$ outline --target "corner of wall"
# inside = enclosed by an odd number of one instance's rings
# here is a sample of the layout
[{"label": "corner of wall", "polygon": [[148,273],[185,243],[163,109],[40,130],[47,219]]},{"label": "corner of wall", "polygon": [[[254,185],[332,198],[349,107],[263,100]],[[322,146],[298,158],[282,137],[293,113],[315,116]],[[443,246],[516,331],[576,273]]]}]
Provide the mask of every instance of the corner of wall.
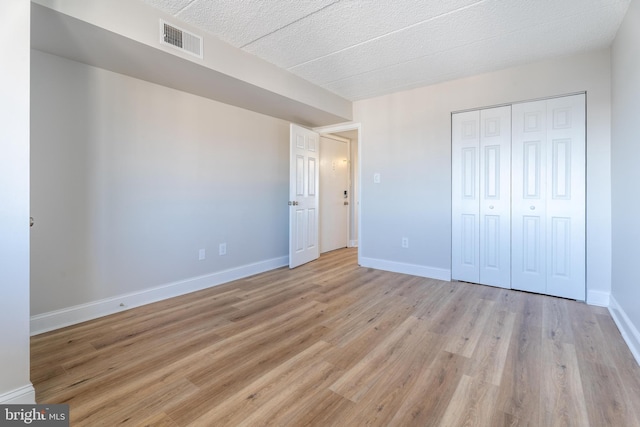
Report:
[{"label": "corner of wall", "polygon": [[589,305],[605,307],[609,307],[610,303],[610,293],[601,291],[591,290],[587,290],[587,299],[586,301]]}]

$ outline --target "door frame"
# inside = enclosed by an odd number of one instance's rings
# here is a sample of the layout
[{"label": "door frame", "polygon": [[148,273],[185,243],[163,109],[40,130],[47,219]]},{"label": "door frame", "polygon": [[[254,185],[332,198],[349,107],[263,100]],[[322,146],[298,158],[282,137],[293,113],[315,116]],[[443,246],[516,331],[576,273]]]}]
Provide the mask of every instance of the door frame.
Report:
[{"label": "door frame", "polygon": [[[348,186],[350,191],[353,184],[352,176],[351,153],[351,140],[334,134],[324,134],[320,133],[320,138],[331,139],[347,145],[347,160],[348,164],[347,175]],[[346,247],[351,247],[351,223],[353,210],[353,206],[350,205],[348,210],[346,222]],[[352,203],[352,194],[349,194],[347,200]],[[320,216],[322,216],[323,206],[320,202]],[[319,238],[319,245],[322,240],[323,239]],[[322,177],[322,171],[320,168],[320,174]],[[320,237],[323,234],[320,231]],[[322,254],[322,249],[320,249],[320,253]],[[322,157],[322,150],[321,155]]]},{"label": "door frame", "polygon": [[[322,135],[331,134],[347,131],[356,130],[358,134],[357,151],[358,149],[357,169],[356,173],[358,186],[357,193],[357,198],[352,198],[353,203],[357,203],[358,208],[356,217],[358,222],[357,226],[358,240],[358,253],[357,257],[359,266],[361,263],[361,257],[363,245],[365,240],[362,231],[362,211],[363,207],[362,202],[362,153],[363,141],[362,126],[360,122],[346,122],[338,124],[312,128],[312,130]],[[349,157],[351,154],[349,151]],[[350,239],[348,239],[349,244]]]}]

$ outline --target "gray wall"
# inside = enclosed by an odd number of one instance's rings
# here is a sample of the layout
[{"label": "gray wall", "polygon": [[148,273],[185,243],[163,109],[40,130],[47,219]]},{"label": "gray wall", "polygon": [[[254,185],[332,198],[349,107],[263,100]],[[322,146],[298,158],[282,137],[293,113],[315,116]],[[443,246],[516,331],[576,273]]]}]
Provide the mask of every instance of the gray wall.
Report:
[{"label": "gray wall", "polygon": [[0,5],[0,96],[2,102],[0,106],[0,329],[0,403],[34,403],[35,395],[29,379],[29,143],[29,75],[30,3],[22,0],[4,0]]},{"label": "gray wall", "polygon": [[[429,270],[450,271],[451,255],[451,157],[450,153],[451,135],[450,113],[454,111],[514,102],[583,91],[587,91],[588,104],[587,155],[588,159],[587,176],[588,183],[587,196],[587,275],[588,299],[604,305],[608,303],[611,276],[610,175],[610,80],[610,50],[598,51],[531,64],[357,102],[354,106],[354,119],[362,123],[361,182],[362,209],[360,247],[362,257],[372,260],[383,260]],[[400,248],[403,235],[409,238],[409,249]],[[373,184],[373,173],[381,173],[381,184]]]},{"label": "gray wall", "polygon": [[[288,255],[288,176],[289,128],[287,122],[33,50],[32,55],[32,146],[32,213],[37,222],[32,231],[31,305],[32,316]],[[227,256],[218,256],[218,244],[227,242]],[[199,262],[198,251],[206,248],[208,258]]]},{"label": "gray wall", "polygon": [[[638,264],[640,260],[640,223],[638,219],[640,208],[639,194],[640,178],[640,86],[640,1],[633,0],[630,6],[612,47],[612,70],[613,74],[612,95],[612,239],[613,262],[612,269],[612,295],[617,306],[623,310],[631,324],[626,325],[635,331],[628,337],[632,339],[636,349],[640,352],[640,340],[638,334],[640,330],[640,277],[638,273]],[[638,352],[635,357],[640,357]]]}]

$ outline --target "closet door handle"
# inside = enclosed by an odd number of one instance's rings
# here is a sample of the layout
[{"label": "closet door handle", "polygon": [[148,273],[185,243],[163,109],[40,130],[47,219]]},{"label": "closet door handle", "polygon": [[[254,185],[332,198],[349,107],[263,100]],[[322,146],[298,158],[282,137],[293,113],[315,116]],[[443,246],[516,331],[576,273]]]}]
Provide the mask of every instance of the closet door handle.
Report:
[{"label": "closet door handle", "polygon": [[535,206],[531,205],[530,208],[530,210],[535,210]]}]

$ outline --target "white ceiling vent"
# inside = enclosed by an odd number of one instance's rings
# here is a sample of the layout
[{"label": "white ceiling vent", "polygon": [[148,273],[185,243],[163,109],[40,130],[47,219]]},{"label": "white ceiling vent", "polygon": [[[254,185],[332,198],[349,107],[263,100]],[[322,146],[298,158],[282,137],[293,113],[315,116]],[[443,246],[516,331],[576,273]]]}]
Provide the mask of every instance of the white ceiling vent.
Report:
[{"label": "white ceiling vent", "polygon": [[168,23],[163,20],[160,20],[160,40],[161,44],[169,45],[180,50],[201,58],[203,58],[203,42],[202,37],[187,31]]}]

